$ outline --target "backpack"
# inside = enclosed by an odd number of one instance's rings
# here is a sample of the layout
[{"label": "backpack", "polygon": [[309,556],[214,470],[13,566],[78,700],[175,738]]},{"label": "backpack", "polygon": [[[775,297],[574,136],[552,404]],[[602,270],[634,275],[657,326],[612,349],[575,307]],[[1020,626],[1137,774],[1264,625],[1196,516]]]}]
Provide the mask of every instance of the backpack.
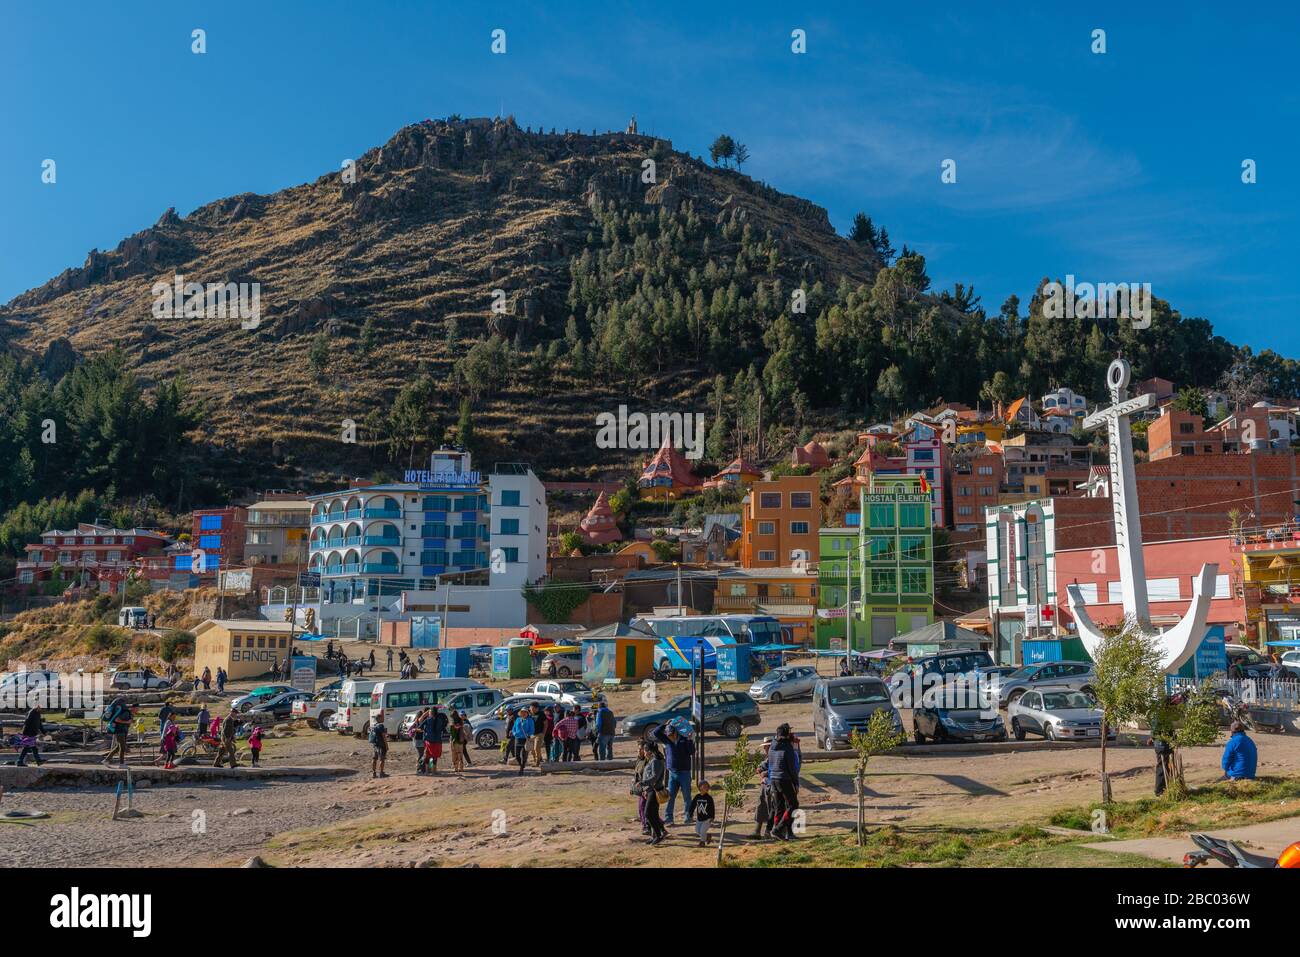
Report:
[{"label": "backpack", "polygon": [[380,745],[383,741],[381,734],[385,726],[381,723],[371,724],[369,735],[369,742],[373,745]]}]

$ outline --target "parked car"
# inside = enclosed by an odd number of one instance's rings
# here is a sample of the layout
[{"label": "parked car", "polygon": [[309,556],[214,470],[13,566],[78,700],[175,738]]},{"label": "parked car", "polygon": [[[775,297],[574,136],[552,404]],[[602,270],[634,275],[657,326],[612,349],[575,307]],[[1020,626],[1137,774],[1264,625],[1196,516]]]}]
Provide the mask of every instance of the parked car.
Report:
[{"label": "parked car", "polygon": [[1232,677],[1237,677],[1233,672],[1233,665],[1238,666],[1242,677],[1262,680],[1270,677],[1272,667],[1271,662],[1249,646],[1233,643],[1225,644],[1225,651],[1228,663],[1228,674]]},{"label": "parked car", "polygon": [[893,706],[888,688],[882,678],[866,676],[854,676],[822,679],[816,682],[813,692],[813,732],[818,748],[832,750],[848,745],[853,731],[865,729],[872,715],[878,710],[886,709],[891,713],[895,731],[903,731],[900,715]]},{"label": "parked car", "polygon": [[[1038,734],[1049,740],[1089,738],[1101,739],[1102,712],[1091,695],[1067,688],[1030,689],[1008,705],[1008,716],[1012,732],[1017,740],[1023,740],[1028,732]],[[1108,739],[1114,739],[1117,733],[1113,727],[1108,729]]]},{"label": "parked car", "polygon": [[311,693],[297,690],[292,690],[259,702],[244,710],[244,713],[269,713],[280,719],[286,719],[291,716],[294,703],[300,701],[310,701],[312,697]]},{"label": "parked car", "polygon": [[[704,730],[717,732],[728,738],[738,738],[743,732],[743,728],[760,724],[760,713],[757,703],[746,692],[708,692],[702,696],[703,706]],[[623,719],[617,726],[618,733],[638,738],[644,737],[661,724],[678,719],[691,720],[691,698],[689,694],[675,697],[662,709],[634,714]]]},{"label": "parked car", "polygon": [[999,707],[1005,708],[1028,690],[1046,684],[1078,691],[1090,691],[1095,679],[1094,666],[1089,662],[1060,661],[1026,665],[1000,682],[998,698]]},{"label": "parked car", "polygon": [[539,674],[549,677],[564,678],[582,674],[582,652],[578,650],[553,651],[544,657],[539,668]]},{"label": "parked car", "polygon": [[751,685],[748,693],[756,700],[762,702],[778,703],[783,700],[812,694],[819,677],[815,668],[804,665],[787,665],[770,669]]},{"label": "parked car", "polygon": [[261,703],[282,694],[296,690],[292,686],[284,684],[276,684],[258,687],[247,693],[232,699],[230,706],[233,711],[244,712]]},{"label": "parked car", "polygon": [[1005,741],[1009,735],[1000,715],[989,717],[987,712],[972,708],[941,708],[921,707],[913,709],[913,736],[916,743],[924,743],[928,738],[938,743],[955,742]]},{"label": "parked car", "polygon": [[971,689],[976,689],[980,671],[994,667],[994,662],[986,650],[963,649],[936,653],[920,657],[898,668],[887,680],[896,705],[900,707],[914,707],[919,703],[914,700],[916,691],[920,690],[923,695],[930,689],[962,678]]},{"label": "parked car", "polygon": [[573,679],[554,680],[546,679],[536,681],[526,689],[528,693],[548,697],[554,701],[567,706],[589,706],[604,700],[604,696],[596,693],[584,682]]},{"label": "parked car", "polygon": [[291,716],[295,719],[305,719],[311,728],[326,729],[328,719],[338,710],[338,690],[324,690],[316,693],[314,697],[295,700],[292,705]]},{"label": "parked car", "polygon": [[1284,668],[1289,671],[1295,676],[1300,677],[1300,650],[1286,651],[1281,657],[1281,662]]},{"label": "parked car", "polygon": [[505,715],[508,708],[517,708],[537,703],[543,707],[555,704],[555,700],[549,696],[525,693],[508,696],[501,700],[496,707],[486,712],[471,716],[470,723],[471,738],[479,748],[490,749],[498,747],[507,732]]},{"label": "parked car", "polygon": [[146,690],[170,688],[172,683],[169,679],[157,675],[148,669],[119,671],[113,673],[110,683],[111,688],[118,690]]}]

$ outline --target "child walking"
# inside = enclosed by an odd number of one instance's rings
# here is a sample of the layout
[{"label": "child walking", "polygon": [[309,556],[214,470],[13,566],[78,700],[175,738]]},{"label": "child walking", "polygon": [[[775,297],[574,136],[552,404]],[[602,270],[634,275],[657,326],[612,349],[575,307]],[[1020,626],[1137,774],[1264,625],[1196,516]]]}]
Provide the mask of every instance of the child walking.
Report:
[{"label": "child walking", "polygon": [[690,809],[690,816],[695,822],[695,828],[699,842],[698,847],[704,847],[708,846],[707,834],[715,817],[715,807],[714,800],[710,793],[710,784],[706,781],[700,781],[698,793],[693,797]]},{"label": "child walking", "polygon": [[175,769],[174,763],[179,741],[179,729],[175,721],[169,718],[164,726],[161,738],[161,749],[164,759],[164,769]]},{"label": "child walking", "polygon": [[250,751],[252,767],[258,767],[263,742],[262,741],[263,730],[260,726],[256,726],[252,731],[248,740],[248,744]]}]

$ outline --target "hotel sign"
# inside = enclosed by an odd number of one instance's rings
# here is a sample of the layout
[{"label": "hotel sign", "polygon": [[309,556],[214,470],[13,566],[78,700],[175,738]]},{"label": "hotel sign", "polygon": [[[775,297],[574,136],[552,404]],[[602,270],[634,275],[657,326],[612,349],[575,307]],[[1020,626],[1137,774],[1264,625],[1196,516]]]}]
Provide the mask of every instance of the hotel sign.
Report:
[{"label": "hotel sign", "polygon": [[476,471],[460,472],[420,470],[405,470],[404,475],[405,484],[461,486],[481,484],[480,472]]}]

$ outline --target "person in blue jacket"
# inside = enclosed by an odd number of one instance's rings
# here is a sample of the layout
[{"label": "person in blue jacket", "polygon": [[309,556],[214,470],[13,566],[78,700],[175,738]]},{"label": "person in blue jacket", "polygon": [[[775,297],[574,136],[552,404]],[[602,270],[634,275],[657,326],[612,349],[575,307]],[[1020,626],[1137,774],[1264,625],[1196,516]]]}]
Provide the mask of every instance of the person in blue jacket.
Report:
[{"label": "person in blue jacket", "polygon": [[1254,780],[1256,776],[1257,756],[1257,748],[1254,742],[1246,733],[1245,727],[1240,721],[1234,721],[1230,727],[1230,737],[1224,749],[1221,765],[1225,776],[1230,780]]},{"label": "person in blue jacket", "polygon": [[526,709],[521,709],[518,713],[511,728],[511,735],[514,740],[516,754],[519,767],[519,774],[523,774],[527,759],[527,740],[534,735],[534,720],[530,712]]},{"label": "person in blue jacket", "polygon": [[689,811],[692,801],[691,783],[695,743],[688,737],[680,733],[677,727],[671,723],[656,727],[651,736],[664,746],[667,769],[667,788],[669,795],[664,815],[665,826],[673,826],[675,800],[680,792],[683,799],[683,824],[688,823]]}]

